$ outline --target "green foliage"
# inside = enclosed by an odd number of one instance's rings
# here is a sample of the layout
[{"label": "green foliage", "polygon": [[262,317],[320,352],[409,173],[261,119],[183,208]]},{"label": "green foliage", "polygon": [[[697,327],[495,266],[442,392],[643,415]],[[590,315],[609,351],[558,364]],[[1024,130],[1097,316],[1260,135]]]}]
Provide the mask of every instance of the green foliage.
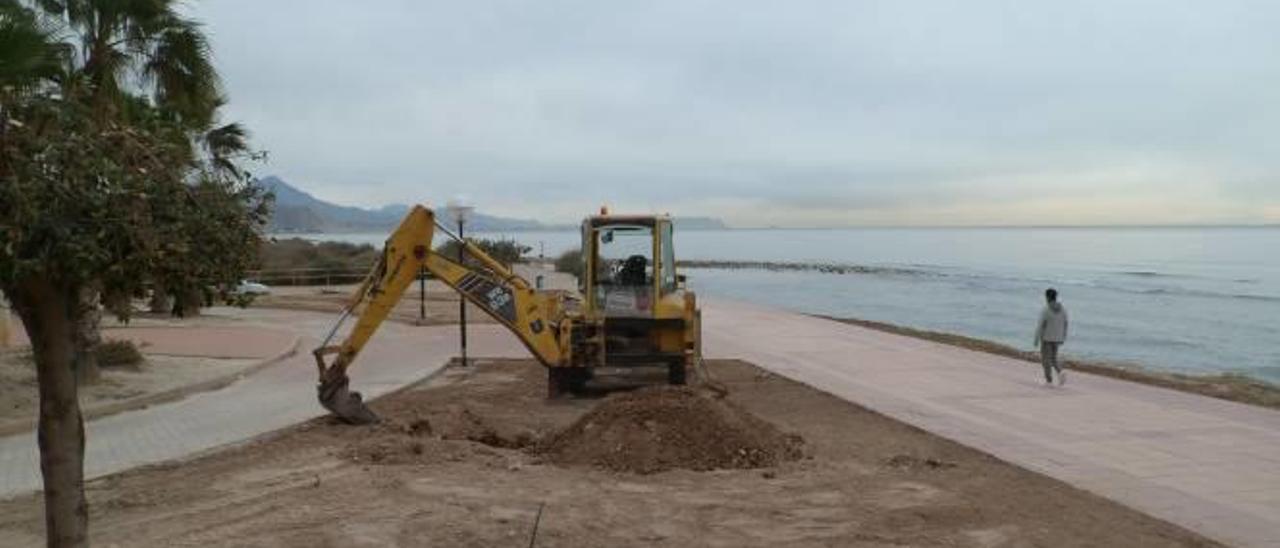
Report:
[{"label": "green foliage", "polygon": [[212,301],[215,288],[234,281],[252,264],[271,200],[248,182],[249,174],[238,167],[237,160],[257,157],[247,146],[247,132],[238,124],[217,125],[216,111],[225,103],[206,39],[196,23],[179,15],[176,0],[121,2],[114,0],[0,0],[0,147],[0,287],[8,287],[27,276],[48,276],[65,288],[85,286],[101,291],[104,302],[143,294],[148,287],[190,300],[193,294]]},{"label": "green foliage", "polygon": [[80,52],[63,82],[65,95],[87,97],[99,115],[112,115],[137,84],[144,86],[151,103],[170,114],[186,128],[206,130],[213,125],[216,111],[223,103],[219,78],[212,64],[209,45],[198,24],[180,15],[179,0],[31,0],[41,14],[41,21],[50,26],[56,25],[56,34],[70,47]]},{"label": "green foliage", "polygon": [[123,340],[105,340],[94,349],[100,366],[105,367],[138,366],[145,359],[133,341]]},{"label": "green foliage", "polygon": [[372,246],[330,241],[317,243],[297,238],[267,241],[261,245],[259,253],[260,267],[264,270],[283,270],[309,268],[335,269],[368,268],[378,259],[380,251]]},{"label": "green foliage", "polygon": [[26,91],[56,77],[68,56],[68,50],[53,40],[54,31],[37,17],[37,13],[15,0],[0,0],[0,95],[9,90]]},{"label": "green foliage", "polygon": [[234,284],[253,261],[271,201],[246,180],[214,173],[190,155],[190,147],[172,136],[182,130],[155,119],[140,127],[99,120],[87,106],[77,102],[35,96],[8,112],[22,124],[11,127],[0,142],[0,287],[7,291],[23,278],[43,277],[62,287],[94,286],[107,297],[139,295],[152,286],[180,294],[192,289]]},{"label": "green foliage", "polygon": [[583,263],[582,252],[579,248],[563,252],[555,261],[555,270],[559,272],[564,272],[569,273],[581,279],[583,275]]},{"label": "green foliage", "polygon": [[226,305],[241,308],[247,308],[253,303],[257,296],[257,295],[245,293],[237,293],[230,291],[224,291],[223,301]]},{"label": "green foliage", "polygon": [[[521,262],[523,255],[531,251],[531,247],[520,244],[514,240],[506,239],[479,239],[467,238],[468,242],[478,247],[489,256],[508,267],[513,264]],[[452,260],[457,260],[460,244],[454,240],[449,240],[437,247],[436,252]],[[473,258],[467,257],[466,264],[474,267],[480,264]]]}]

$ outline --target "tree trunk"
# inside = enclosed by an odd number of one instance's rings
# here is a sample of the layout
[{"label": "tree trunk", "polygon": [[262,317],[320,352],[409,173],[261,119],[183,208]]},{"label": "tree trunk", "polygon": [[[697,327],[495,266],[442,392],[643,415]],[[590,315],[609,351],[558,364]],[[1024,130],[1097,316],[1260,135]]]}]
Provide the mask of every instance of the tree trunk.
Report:
[{"label": "tree trunk", "polygon": [[85,286],[77,292],[75,304],[78,308],[76,315],[74,343],[75,347],[73,368],[80,383],[89,384],[97,382],[101,376],[96,350],[101,341],[100,329],[102,316],[99,304],[100,292],[95,287]]},{"label": "tree trunk", "polygon": [[102,298],[105,311],[119,319],[123,323],[127,325],[131,319],[133,314],[133,307],[131,295],[126,294],[102,295]]},{"label": "tree trunk", "polygon": [[168,293],[159,289],[155,289],[152,293],[149,303],[149,311],[153,313],[162,314],[170,313],[172,308],[172,301]]},{"label": "tree trunk", "polygon": [[88,511],[83,486],[84,431],[77,393],[77,378],[74,370],[78,320],[81,292],[59,287],[45,280],[24,280],[8,293],[30,337],[37,370],[40,400],[38,434],[44,492],[47,545],[51,548],[88,547]]},{"label": "tree trunk", "polygon": [[198,289],[188,289],[183,291],[174,297],[173,315],[182,318],[199,316],[201,308],[204,303],[204,297],[202,292]]}]

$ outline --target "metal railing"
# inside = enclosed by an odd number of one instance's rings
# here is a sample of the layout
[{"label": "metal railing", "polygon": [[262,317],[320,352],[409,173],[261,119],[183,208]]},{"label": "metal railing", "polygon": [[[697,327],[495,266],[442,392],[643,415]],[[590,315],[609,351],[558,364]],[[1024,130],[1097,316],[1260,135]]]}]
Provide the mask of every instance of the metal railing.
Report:
[{"label": "metal railing", "polygon": [[270,286],[294,286],[339,285],[357,283],[363,280],[369,271],[369,267],[312,268],[272,269],[251,270],[246,272],[246,279]]}]

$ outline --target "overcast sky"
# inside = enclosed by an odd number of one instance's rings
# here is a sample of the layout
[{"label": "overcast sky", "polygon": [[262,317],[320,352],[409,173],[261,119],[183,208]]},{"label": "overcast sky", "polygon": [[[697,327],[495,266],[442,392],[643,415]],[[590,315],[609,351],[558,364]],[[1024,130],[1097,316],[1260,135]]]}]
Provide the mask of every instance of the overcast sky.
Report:
[{"label": "overcast sky", "polygon": [[244,122],[271,159],[256,172],[278,175],[323,199],[354,205],[444,201],[461,194],[488,213],[570,223],[605,203],[618,210],[718,216],[738,226],[841,226],[846,225],[1243,223],[1280,222],[1280,2],[1223,0],[797,1],[780,2],[543,0],[450,2],[202,0],[193,10],[208,28],[231,101],[225,118]]}]

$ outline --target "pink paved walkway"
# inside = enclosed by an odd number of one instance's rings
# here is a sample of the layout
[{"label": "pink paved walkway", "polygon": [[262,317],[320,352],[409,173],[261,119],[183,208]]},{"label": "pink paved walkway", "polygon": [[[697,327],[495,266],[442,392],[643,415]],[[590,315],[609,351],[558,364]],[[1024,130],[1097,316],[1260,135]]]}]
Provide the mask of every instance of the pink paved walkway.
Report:
[{"label": "pink paved walkway", "polygon": [[284,349],[290,346],[298,335],[286,330],[260,327],[216,326],[201,326],[196,328],[176,327],[134,327],[103,329],[103,339],[123,339],[130,340],[143,347],[144,352],[158,354],[180,356],[195,356],[219,358],[266,358],[277,355]]},{"label": "pink paved walkway", "polygon": [[[130,326],[106,328],[102,330],[103,340],[119,339],[132,341],[148,353],[177,356],[187,356],[221,358],[266,358],[277,355],[284,349],[290,346],[297,335],[285,328],[198,325],[194,326]],[[13,336],[15,346],[30,345],[19,325]]]},{"label": "pink paved walkway", "polygon": [[705,348],[708,356],[741,358],[879,412],[1209,536],[1237,546],[1280,546],[1280,412],[1080,373],[1070,373],[1065,388],[1043,388],[1038,365],[806,316],[714,299],[704,305]]}]

